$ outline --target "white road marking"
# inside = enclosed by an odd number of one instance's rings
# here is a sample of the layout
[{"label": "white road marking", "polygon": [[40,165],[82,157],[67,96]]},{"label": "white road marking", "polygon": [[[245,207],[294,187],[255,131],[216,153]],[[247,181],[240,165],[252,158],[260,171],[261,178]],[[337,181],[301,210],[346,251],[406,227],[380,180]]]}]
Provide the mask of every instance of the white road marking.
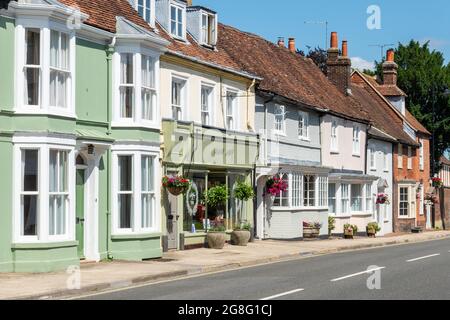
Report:
[{"label": "white road marking", "polygon": [[259,300],[265,301],[263,300],[270,300],[278,298],[284,296],[299,292],[304,291],[304,289],[295,289],[297,290],[293,290],[283,293],[282,293],[265,298]]},{"label": "white road marking", "polygon": [[353,277],[360,275],[369,273],[375,271],[381,270],[387,268],[385,267],[378,267],[380,268],[376,268],[368,270],[353,274],[330,280],[332,282],[334,282],[342,280]]},{"label": "white road marking", "polygon": [[408,260],[405,262],[412,262],[425,259],[437,256],[440,256],[440,253],[436,254],[434,254],[430,255],[417,258]]}]

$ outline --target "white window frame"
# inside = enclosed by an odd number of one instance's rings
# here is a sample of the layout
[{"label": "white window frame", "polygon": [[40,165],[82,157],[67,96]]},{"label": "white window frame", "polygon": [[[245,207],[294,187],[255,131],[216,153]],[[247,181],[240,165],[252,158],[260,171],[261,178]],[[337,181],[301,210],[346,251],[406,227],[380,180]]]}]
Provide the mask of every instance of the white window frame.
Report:
[{"label": "white window frame", "polygon": [[369,152],[370,170],[372,171],[376,171],[377,169],[377,153],[374,147],[373,146],[369,148]]},{"label": "white window frame", "polygon": [[[339,204],[340,208],[340,214],[343,216],[352,214],[351,213],[351,184],[349,183],[341,183],[339,188],[340,202]],[[343,205],[344,201],[346,201],[346,206]]]},{"label": "white window frame", "polygon": [[[169,24],[168,28],[169,30],[169,34],[173,37],[181,40],[185,40],[186,38],[186,8],[173,2],[171,2],[169,6],[169,10],[168,14]],[[179,33],[179,15],[181,11],[182,20],[181,23],[181,36]],[[176,12],[176,15],[175,20],[172,19],[172,8],[175,8]],[[172,21],[176,22],[175,23],[176,27],[176,31],[177,32],[173,33],[172,26]]]},{"label": "white window frame", "polygon": [[[140,0],[134,0],[135,4],[135,9],[141,16],[151,27],[155,27],[155,0],[142,0],[142,4],[141,6],[139,3]],[[150,8],[147,8],[147,1],[151,2],[150,3]],[[142,7],[142,14],[138,11],[140,11],[140,7]],[[150,13],[150,15],[147,14]]]},{"label": "white window frame", "polygon": [[305,141],[309,141],[310,140],[309,135],[309,115],[307,112],[299,111],[298,116],[298,138],[301,140]]},{"label": "white window frame", "polygon": [[[239,107],[239,103],[238,98],[239,96],[238,91],[230,88],[226,88],[225,111],[225,123],[227,130],[230,130],[235,131],[240,129],[238,113]],[[232,114],[228,114],[228,99],[230,99],[230,97],[233,97],[232,106]],[[228,124],[229,119],[232,119],[233,126],[232,124],[231,128]]]},{"label": "white window frame", "polygon": [[[15,106],[14,111],[18,114],[47,114],[70,118],[76,118],[75,107],[75,81],[76,42],[75,31],[68,29],[66,25],[55,21],[49,20],[44,17],[40,18],[33,17],[32,19],[25,17],[19,17],[16,19],[15,38]],[[51,31],[61,32],[67,34],[69,46],[68,51],[69,57],[67,70],[59,70],[67,74],[66,87],[67,89],[65,107],[60,107],[50,106],[50,72],[52,68],[50,65],[50,51]],[[24,71],[26,67],[25,35],[27,29],[35,29],[40,31],[40,65],[35,67],[40,70],[39,81],[39,105],[28,105],[25,100],[24,91],[26,81]]]},{"label": "white window frame", "polygon": [[407,164],[407,168],[408,170],[412,170],[413,168],[412,150],[412,147],[408,146],[407,153],[408,151]]},{"label": "white window frame", "polygon": [[[217,29],[218,23],[216,14],[209,13],[205,11],[201,11],[200,26],[200,42],[202,45],[211,46],[215,46],[217,42]],[[206,29],[203,23],[204,22],[203,18],[207,18],[206,19],[207,24]],[[209,19],[213,19],[212,28],[212,30],[210,29],[211,25],[209,22]],[[206,42],[205,39],[205,32],[206,34]]]},{"label": "white window frame", "polygon": [[383,171],[385,172],[389,172],[389,155],[387,151],[383,151]]},{"label": "white window frame", "polygon": [[[350,209],[352,213],[359,213],[364,212],[364,200],[365,202],[364,193],[364,184],[360,183],[352,183],[350,186]],[[360,200],[360,210],[354,210],[352,206],[353,195],[352,191],[356,190],[355,186],[359,186],[358,187],[360,191],[360,195],[355,198]]]},{"label": "white window frame", "polygon": [[[173,116],[175,107],[180,113],[180,117],[179,115],[178,121],[184,121],[188,119],[188,111],[189,113],[188,106],[188,79],[184,77],[176,75],[172,75],[170,85],[170,102],[171,100],[170,117],[171,119],[176,120]],[[173,86],[175,82],[181,85],[180,94],[180,105],[176,105],[173,100]]]},{"label": "white window frame", "polygon": [[[75,140],[70,138],[58,138],[39,136],[24,135],[13,137],[14,149],[14,155],[12,165],[14,178],[13,183],[14,196],[13,207],[14,208],[13,239],[13,243],[49,243],[71,241],[75,241],[75,144]],[[67,167],[67,179],[68,197],[66,202],[67,206],[67,214],[65,224],[65,234],[61,235],[49,235],[50,207],[49,201],[50,197],[50,154],[50,150],[55,150],[68,152]],[[22,180],[22,165],[15,165],[22,162],[22,150],[38,150],[38,182],[37,223],[37,235],[29,236],[22,235],[22,214],[21,210]]]},{"label": "white window frame", "polygon": [[361,130],[359,126],[354,124],[352,132],[353,138],[353,143],[352,152],[353,156],[360,156],[361,152]]},{"label": "white window frame", "polygon": [[400,144],[398,144],[397,151],[398,149],[397,156],[397,165],[398,169],[402,169],[403,167],[403,146]]},{"label": "white window frame", "polygon": [[330,149],[332,153],[339,153],[339,138],[338,136],[339,132],[339,127],[338,122],[336,119],[332,119],[331,124],[331,132]]},{"label": "white window frame", "polygon": [[[283,105],[274,104],[274,133],[278,135],[286,136],[286,107]],[[279,122],[277,117],[281,117],[281,123],[280,120]]]},{"label": "white window frame", "polygon": [[[200,114],[201,112],[201,122],[203,125],[212,126],[215,122],[214,118],[214,114],[215,106],[214,108],[215,94],[215,90],[214,85],[209,84],[202,82],[201,87],[200,95],[201,107]],[[208,109],[207,111],[204,110],[203,99],[203,91],[208,89],[209,93],[207,99],[208,107],[207,105]],[[203,123],[203,115],[204,113],[208,113],[208,123]]]},{"label": "white window frame", "polygon": [[[113,196],[111,205],[112,209],[112,235],[134,235],[156,233],[160,232],[161,228],[160,211],[160,193],[158,190],[158,183],[160,179],[159,148],[143,145],[115,145],[112,149],[112,182],[111,187]],[[118,196],[119,192],[119,179],[118,175],[119,171],[118,160],[119,156],[132,156],[132,207],[131,228],[123,229],[119,228]],[[155,205],[152,219],[154,227],[146,228],[141,227],[142,211],[142,206],[141,202],[143,191],[142,192],[141,166],[142,156],[149,156],[154,158],[153,164],[154,164],[153,170],[154,184]]]},{"label": "white window frame", "polygon": [[[416,200],[415,187],[408,185],[399,184],[397,189],[398,195],[398,215],[399,219],[412,219],[416,217]],[[408,203],[408,213],[405,217],[405,215],[401,215],[400,204],[405,202],[406,201],[401,201],[401,193],[400,193],[402,188],[406,188],[407,190],[407,194],[408,198],[406,202]]]},{"label": "white window frame", "polygon": [[373,202],[372,187],[372,183],[367,183],[363,185],[363,193],[364,201],[363,208],[364,212],[371,213],[372,215],[374,211],[373,208]]},{"label": "white window frame", "polygon": [[[140,127],[156,129],[160,129],[161,125],[160,118],[160,99],[159,95],[160,87],[160,66],[159,53],[147,48],[142,47],[138,44],[124,44],[118,43],[112,59],[113,69],[113,116],[112,127]],[[133,99],[133,113],[131,118],[121,118],[121,102],[120,98],[121,78],[121,54],[131,54],[133,57]],[[153,63],[154,81],[154,88],[144,86],[142,78],[142,57],[149,57]],[[153,92],[153,121],[148,120],[143,118],[142,93],[145,90]]]},{"label": "white window frame", "polygon": [[338,210],[338,196],[337,198],[338,187],[339,187],[337,183],[335,182],[329,182],[329,184],[328,189],[330,185],[334,185],[334,194],[330,194],[329,190],[328,193],[328,208],[330,205],[330,201],[334,201],[335,206],[334,204],[335,209],[332,213],[329,209],[329,214],[335,216],[337,216]]}]

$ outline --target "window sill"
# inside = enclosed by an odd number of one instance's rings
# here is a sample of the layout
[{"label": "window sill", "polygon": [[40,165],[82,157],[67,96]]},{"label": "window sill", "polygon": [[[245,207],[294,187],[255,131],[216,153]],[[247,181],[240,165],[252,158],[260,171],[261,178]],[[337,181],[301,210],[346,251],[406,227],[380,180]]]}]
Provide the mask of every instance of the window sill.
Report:
[{"label": "window sill", "polygon": [[319,211],[328,210],[328,207],[271,207],[270,210],[273,211],[277,212],[290,211],[308,211],[317,210]]},{"label": "window sill", "polygon": [[352,154],[352,157],[355,157],[360,158],[362,156],[359,154]]},{"label": "window sill", "polygon": [[162,236],[162,233],[160,232],[151,232],[147,233],[129,234],[115,234],[111,235],[111,239],[114,240],[133,240],[131,239],[140,240],[153,238],[157,238]]},{"label": "window sill", "polygon": [[15,109],[13,114],[20,115],[41,116],[52,116],[71,119],[76,120],[77,118],[76,114],[75,114],[71,112],[57,112],[44,109],[35,110],[23,109]]},{"label": "window sill", "polygon": [[133,128],[140,129],[138,128],[149,129],[154,129],[159,130],[161,129],[161,125],[156,123],[152,124],[143,123],[135,122],[117,121],[113,121],[111,124],[112,128]]},{"label": "window sill", "polygon": [[354,216],[358,217],[358,216],[362,217],[363,216],[372,216],[372,213],[368,212],[355,212],[351,214],[352,218]]},{"label": "window sill", "polygon": [[274,131],[274,133],[273,131],[274,135],[285,137],[287,137],[286,133],[279,131]]},{"label": "window sill", "polygon": [[310,138],[300,137],[299,136],[299,140],[306,142],[311,142]]},{"label": "window sill", "polygon": [[28,242],[30,243],[22,242],[17,242],[12,244],[11,248],[16,250],[37,249],[43,249],[60,248],[73,247],[77,247],[79,243],[77,241],[67,240],[69,241],[47,242]]},{"label": "window sill", "polygon": [[399,215],[398,219],[401,220],[411,220],[416,218],[414,217],[400,217]]},{"label": "window sill", "polygon": [[374,172],[378,170],[375,168],[370,168],[370,171],[374,171]]},{"label": "window sill", "polygon": [[332,150],[331,149],[330,154],[340,154],[340,152],[336,150]]}]

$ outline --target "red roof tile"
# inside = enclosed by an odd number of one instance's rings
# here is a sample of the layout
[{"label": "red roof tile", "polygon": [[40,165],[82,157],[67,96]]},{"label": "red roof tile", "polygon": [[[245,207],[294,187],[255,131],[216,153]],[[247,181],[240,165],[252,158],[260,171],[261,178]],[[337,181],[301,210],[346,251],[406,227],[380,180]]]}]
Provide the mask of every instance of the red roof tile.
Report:
[{"label": "red roof tile", "polygon": [[72,7],[77,8],[82,12],[89,15],[89,17],[86,24],[114,33],[116,32],[116,17],[121,16],[134,23],[150,31],[154,31],[147,22],[141,18],[127,0],[59,0],[59,2]]},{"label": "red roof tile", "polygon": [[241,69],[264,78],[259,85],[260,90],[271,92],[302,104],[313,107],[327,109],[333,112],[365,122],[368,116],[355,99],[346,96],[337,89],[311,60],[292,53],[286,48],[282,48],[256,35],[241,31],[229,26],[219,24],[219,33],[218,50],[225,50],[238,64]]}]

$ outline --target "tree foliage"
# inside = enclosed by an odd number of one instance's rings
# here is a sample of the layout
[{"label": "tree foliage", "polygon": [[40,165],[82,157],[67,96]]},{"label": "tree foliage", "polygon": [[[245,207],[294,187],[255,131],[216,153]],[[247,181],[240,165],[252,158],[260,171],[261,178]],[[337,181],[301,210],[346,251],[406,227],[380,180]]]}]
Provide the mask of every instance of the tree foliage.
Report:
[{"label": "tree foliage", "polygon": [[297,51],[297,53],[307,58],[310,58],[321,70],[325,75],[327,72],[327,52],[326,50],[319,47],[317,47],[313,49],[309,48],[309,52],[306,54],[302,51]]},{"label": "tree foliage", "polygon": [[[450,146],[450,98],[447,93],[450,86],[450,64],[445,65],[445,60],[442,53],[429,48],[429,43],[421,44],[416,41],[412,40],[407,44],[399,44],[395,54],[395,62],[399,65],[398,76],[398,85],[408,96],[406,100],[408,110],[431,132],[434,133],[434,157],[436,166],[440,157]],[[382,65],[383,61],[376,63],[377,69],[377,75],[382,79]]]}]

